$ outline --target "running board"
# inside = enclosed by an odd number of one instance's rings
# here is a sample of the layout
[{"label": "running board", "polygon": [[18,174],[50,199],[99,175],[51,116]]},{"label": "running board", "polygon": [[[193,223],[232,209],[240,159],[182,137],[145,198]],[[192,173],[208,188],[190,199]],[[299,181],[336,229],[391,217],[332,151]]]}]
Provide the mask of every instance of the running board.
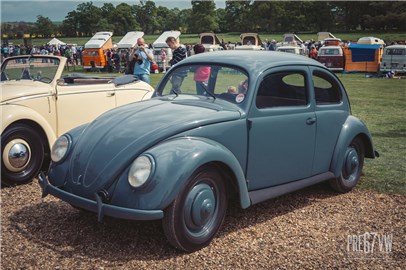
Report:
[{"label": "running board", "polygon": [[280,196],[284,194],[290,193],[312,185],[334,178],[334,174],[331,172],[327,172],[322,174],[321,174],[300,180],[281,185],[276,186],[259,190],[251,191],[249,193],[250,200],[252,205],[262,202],[266,200]]}]

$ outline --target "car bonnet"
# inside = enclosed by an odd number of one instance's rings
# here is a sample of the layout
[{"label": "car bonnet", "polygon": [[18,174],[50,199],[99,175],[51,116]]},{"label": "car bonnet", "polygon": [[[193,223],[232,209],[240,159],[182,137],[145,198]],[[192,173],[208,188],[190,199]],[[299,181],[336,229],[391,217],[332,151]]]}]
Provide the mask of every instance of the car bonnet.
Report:
[{"label": "car bonnet", "polygon": [[149,148],[163,140],[192,129],[209,124],[239,119],[241,115],[240,111],[222,106],[215,103],[196,100],[176,100],[172,101],[159,99],[150,100],[131,104],[114,109],[102,115],[88,125],[78,139],[71,155],[69,167],[70,167],[66,183],[71,186],[71,191],[79,195],[90,196],[101,188],[107,188],[125,171],[135,158]]}]

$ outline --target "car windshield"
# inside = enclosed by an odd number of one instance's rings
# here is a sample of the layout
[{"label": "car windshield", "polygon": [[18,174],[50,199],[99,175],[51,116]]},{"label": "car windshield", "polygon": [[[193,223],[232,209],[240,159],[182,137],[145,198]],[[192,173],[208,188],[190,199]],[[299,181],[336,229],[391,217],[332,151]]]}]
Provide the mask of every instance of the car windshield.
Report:
[{"label": "car windshield", "polygon": [[233,67],[205,64],[203,65],[191,65],[179,67],[174,70],[163,80],[157,91],[159,95],[178,95],[180,94],[205,96],[209,98],[220,99],[226,100],[236,104],[240,104],[244,102],[248,87],[248,76],[241,70]]},{"label": "car windshield", "polygon": [[10,59],[6,59],[2,66],[1,81],[12,80],[33,80],[40,81],[45,83],[49,83],[53,80],[59,66],[60,59],[34,57],[30,57],[28,54],[27,57],[22,58]]}]

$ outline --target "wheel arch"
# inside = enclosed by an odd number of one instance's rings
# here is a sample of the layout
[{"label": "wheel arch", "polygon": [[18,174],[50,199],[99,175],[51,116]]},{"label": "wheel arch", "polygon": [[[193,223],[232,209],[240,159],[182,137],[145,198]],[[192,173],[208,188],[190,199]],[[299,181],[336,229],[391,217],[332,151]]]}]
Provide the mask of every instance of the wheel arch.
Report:
[{"label": "wheel arch", "polygon": [[[186,184],[191,175],[199,168],[206,165],[215,166],[219,171],[226,181],[228,191],[237,191],[241,207],[246,208],[251,205],[243,171],[237,159],[229,149],[217,142],[204,138],[181,137],[168,140],[148,150],[144,153],[153,156],[157,165],[153,177],[146,187],[140,190],[143,196],[147,196],[146,200],[160,197],[159,208],[163,209],[169,205],[176,197]],[[155,194],[158,189],[160,194]]]},{"label": "wheel arch", "polygon": [[334,173],[335,177],[339,176],[341,172],[341,165],[344,161],[345,155],[345,149],[356,137],[360,138],[364,145],[365,153],[365,157],[369,158],[373,158],[378,157],[374,149],[371,135],[365,124],[357,118],[353,116],[349,116],[344,124],[337,141],[330,166],[330,171]]}]

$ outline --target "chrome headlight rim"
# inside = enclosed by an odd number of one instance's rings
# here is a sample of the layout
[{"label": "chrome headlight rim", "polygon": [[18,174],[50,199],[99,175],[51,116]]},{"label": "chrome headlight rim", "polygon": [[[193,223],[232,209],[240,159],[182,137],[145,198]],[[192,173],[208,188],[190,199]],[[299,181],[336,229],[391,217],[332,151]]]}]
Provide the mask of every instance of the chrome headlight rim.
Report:
[{"label": "chrome headlight rim", "polygon": [[[146,154],[141,154],[132,162],[130,167],[129,168],[127,178],[129,184],[132,188],[137,189],[143,187],[152,177],[154,173],[155,169],[155,161],[152,155]],[[135,179],[135,173],[136,175],[138,171],[138,177],[141,173],[142,177]],[[147,174],[145,174],[145,170],[147,170]],[[148,168],[143,167],[146,165]],[[134,169],[136,169],[136,172],[134,172]]]},{"label": "chrome headlight rim", "polygon": [[[69,154],[72,144],[72,139],[70,135],[68,134],[64,134],[57,139],[53,145],[51,151],[51,159],[53,163],[59,164],[65,161],[66,158]],[[62,147],[63,155],[58,154],[57,156],[56,152],[57,150],[61,150]]]}]

